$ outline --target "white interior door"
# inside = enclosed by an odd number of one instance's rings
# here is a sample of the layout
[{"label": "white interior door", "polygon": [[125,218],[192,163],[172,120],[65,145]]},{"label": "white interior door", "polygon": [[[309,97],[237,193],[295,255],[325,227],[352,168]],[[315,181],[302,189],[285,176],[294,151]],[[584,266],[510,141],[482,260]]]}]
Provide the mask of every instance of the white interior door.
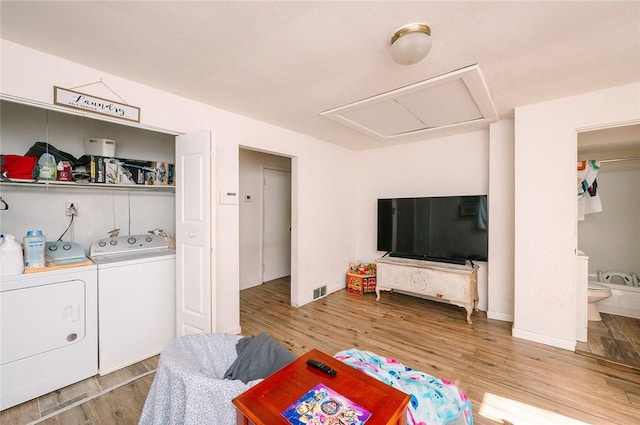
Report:
[{"label": "white interior door", "polygon": [[264,168],[264,214],[263,237],[263,282],[290,275],[291,269],[291,172]]},{"label": "white interior door", "polygon": [[210,130],[206,130],[176,137],[176,311],[176,336],[199,333],[210,332],[215,328],[214,318],[212,310],[215,281],[213,249],[213,236],[211,194],[212,178],[213,148]]}]

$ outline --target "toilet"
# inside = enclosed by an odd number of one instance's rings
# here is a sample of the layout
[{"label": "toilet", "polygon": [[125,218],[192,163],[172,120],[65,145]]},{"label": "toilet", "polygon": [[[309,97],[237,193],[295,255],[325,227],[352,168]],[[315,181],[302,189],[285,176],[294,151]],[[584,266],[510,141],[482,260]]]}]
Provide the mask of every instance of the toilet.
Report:
[{"label": "toilet", "polygon": [[593,282],[588,282],[588,295],[587,318],[590,321],[601,321],[602,319],[599,311],[596,304],[597,302],[606,299],[612,296],[611,289],[604,285]]}]

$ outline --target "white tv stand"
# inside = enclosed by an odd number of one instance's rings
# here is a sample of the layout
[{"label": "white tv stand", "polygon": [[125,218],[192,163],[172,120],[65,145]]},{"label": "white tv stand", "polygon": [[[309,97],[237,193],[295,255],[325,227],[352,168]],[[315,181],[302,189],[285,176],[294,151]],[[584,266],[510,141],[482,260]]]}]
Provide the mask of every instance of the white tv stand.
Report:
[{"label": "white tv stand", "polygon": [[478,300],[477,281],[478,265],[459,265],[420,260],[407,259],[395,257],[376,259],[377,268],[376,301],[380,300],[380,291],[390,291],[395,290],[422,295],[435,298],[439,300],[445,300],[452,304],[466,309],[468,323],[472,325],[471,314],[477,307]]}]

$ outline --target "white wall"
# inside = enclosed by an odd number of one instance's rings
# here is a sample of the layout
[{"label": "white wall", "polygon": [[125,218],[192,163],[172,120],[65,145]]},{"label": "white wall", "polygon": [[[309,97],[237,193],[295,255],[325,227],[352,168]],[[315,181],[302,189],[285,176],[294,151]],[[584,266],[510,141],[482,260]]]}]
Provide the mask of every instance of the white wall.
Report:
[{"label": "white wall", "polygon": [[585,215],[585,221],[578,221],[578,248],[586,253],[589,258],[589,274],[597,275],[597,271],[617,270],[640,275],[640,189],[640,169],[628,169],[613,171],[607,171],[608,164],[604,163],[597,176],[599,195],[603,205],[603,212]]},{"label": "white wall", "polygon": [[[263,182],[264,176],[263,171],[265,167],[285,171],[291,171],[291,159],[289,158],[246,149],[240,149],[239,156],[239,183],[240,187],[239,206],[239,237],[240,289],[248,288],[263,283],[262,274],[262,259],[264,186]],[[251,202],[245,202],[245,196],[250,196]]]},{"label": "white wall", "polygon": [[515,303],[513,335],[566,349],[573,350],[576,342],[576,258],[577,238],[576,181],[577,131],[640,121],[640,84],[632,84],[585,94],[516,108],[515,116]]},{"label": "white wall", "polygon": [[[385,253],[376,251],[377,223],[377,198],[464,195],[488,194],[489,190],[489,130],[475,130],[467,133],[417,142],[359,152],[357,164],[358,187],[349,206],[356,211],[358,233],[356,259],[371,262]],[[487,310],[487,263],[479,262],[479,309]]]},{"label": "white wall", "polygon": [[[0,83],[0,93],[52,105],[53,85],[68,88],[102,80],[129,103],[140,107],[143,125],[187,133],[206,128],[213,129],[216,148],[216,187],[213,196],[217,199],[219,190],[239,191],[238,160],[239,145],[293,157],[292,167],[292,238],[292,297],[299,306],[312,300],[312,289],[326,283],[330,291],[344,287],[343,271],[355,254],[355,213],[345,207],[355,189],[355,177],[352,171],[356,158],[352,151],[303,135],[231,113],[154,88],[118,77],[21,46],[2,39],[1,50],[2,73]],[[239,214],[237,205],[218,205],[216,212],[216,274],[214,296],[216,330],[222,332],[239,332]],[[94,86],[88,86],[86,92],[93,95],[109,98],[113,94],[93,92]]]},{"label": "white wall", "polygon": [[487,318],[508,321],[513,321],[514,301],[514,164],[514,120],[502,120],[490,124],[490,144],[489,207],[489,252],[490,266],[488,272],[488,301]]}]

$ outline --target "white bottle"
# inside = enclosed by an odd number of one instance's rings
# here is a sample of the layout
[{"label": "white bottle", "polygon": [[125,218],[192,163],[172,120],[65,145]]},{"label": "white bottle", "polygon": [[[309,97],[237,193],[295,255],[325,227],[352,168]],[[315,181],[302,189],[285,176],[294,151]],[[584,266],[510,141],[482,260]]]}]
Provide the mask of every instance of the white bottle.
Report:
[{"label": "white bottle", "polygon": [[39,171],[38,178],[40,180],[56,180],[57,169],[57,165],[54,156],[45,151],[40,157],[38,161],[38,167]]},{"label": "white bottle", "polygon": [[0,245],[0,275],[4,276],[20,274],[24,272],[24,267],[23,252],[21,244],[16,241],[14,235],[6,234],[3,241]]},{"label": "white bottle", "polygon": [[38,268],[45,267],[45,237],[41,230],[30,230],[23,239],[24,249],[24,262],[25,268]]}]

